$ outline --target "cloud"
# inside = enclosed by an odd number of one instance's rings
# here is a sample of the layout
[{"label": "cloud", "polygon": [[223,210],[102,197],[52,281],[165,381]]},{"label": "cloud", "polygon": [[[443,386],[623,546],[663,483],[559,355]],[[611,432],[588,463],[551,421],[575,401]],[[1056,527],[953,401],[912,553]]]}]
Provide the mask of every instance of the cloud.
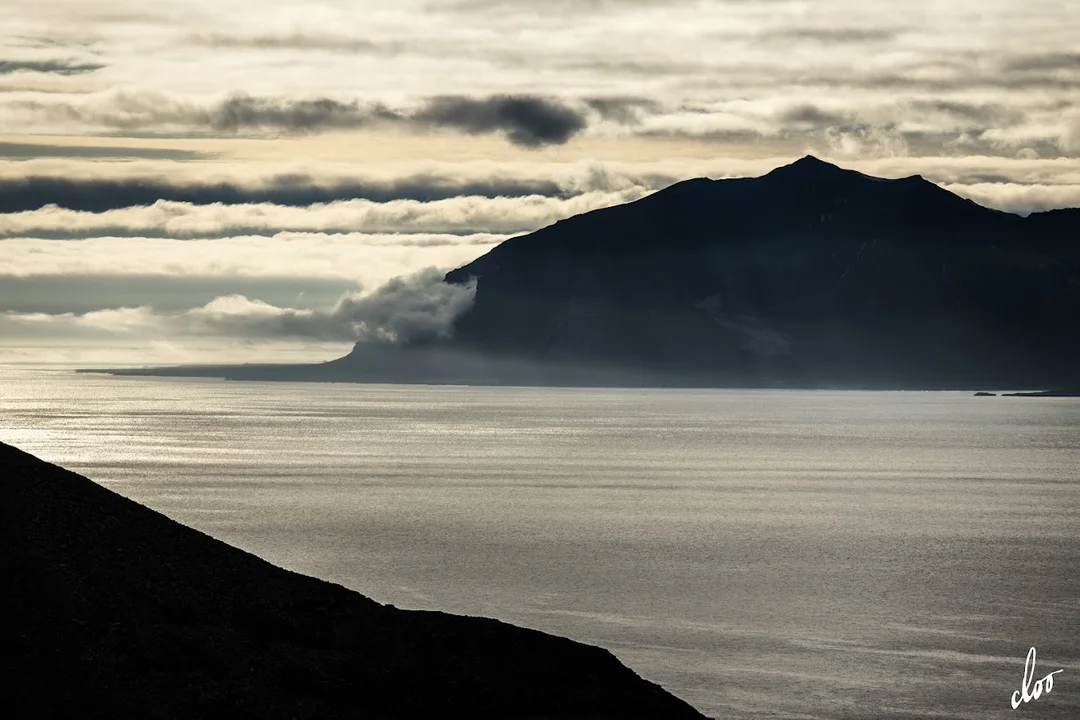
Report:
[{"label": "cloud", "polygon": [[476,284],[454,285],[442,282],[444,272],[434,268],[428,268],[406,277],[396,277],[370,292],[344,294],[332,307],[324,309],[300,309],[277,306],[240,295],[221,296],[202,306],[178,312],[156,312],[148,306],[51,315],[43,313],[0,313],[0,326],[34,337],[48,337],[54,333],[65,336],[99,337],[103,335],[132,336],[141,339],[179,340],[192,336],[253,339],[303,339],[323,341],[406,343],[450,337],[454,320],[473,304]]},{"label": "cloud", "polygon": [[[1079,152],[1055,123],[1072,106],[1050,93],[1036,93],[1037,83],[1025,76],[1027,95],[1022,102],[1012,101],[1002,72],[995,75],[996,89],[986,87],[980,70],[926,64],[903,74],[853,71],[840,78],[815,67],[803,77],[805,87],[784,94],[758,82],[761,95],[691,103],[666,103],[640,95],[583,96],[571,100],[537,95],[435,96],[408,107],[353,100],[236,95],[216,102],[194,101],[142,92],[94,93],[76,101],[70,98],[9,101],[9,127],[39,121],[56,130],[97,128],[130,133],[207,133],[215,137],[282,135],[359,131],[422,134],[434,131],[455,132],[465,135],[501,135],[516,147],[532,150],[565,144],[577,136],[600,137],[661,136],[746,145],[766,140],[790,143],[792,153],[810,147],[859,147],[858,153],[846,152],[847,157],[897,152],[904,142],[911,151],[926,155],[969,153],[1011,155],[1026,146],[1043,156],[1053,149],[1070,156]],[[851,137],[891,133],[891,142],[850,142]],[[1059,73],[1050,80],[1057,85],[1073,81]],[[970,88],[954,82],[959,74],[971,79]],[[774,76],[779,70],[759,67],[756,73]],[[980,99],[972,100],[969,90],[980,88]],[[835,87],[848,87],[850,91],[838,95]],[[0,102],[0,124],[5,119]]]},{"label": "cloud", "polygon": [[[347,158],[339,162],[218,160],[180,163],[134,159],[117,164],[89,160],[40,158],[0,162],[0,213],[40,208],[47,203],[91,211],[154,203],[155,197],[198,204],[270,204],[294,207],[355,197],[381,202],[397,199],[442,200],[462,195],[494,198],[538,196],[565,198],[592,191],[657,190],[679,180],[696,177],[740,177],[761,175],[807,152],[805,137],[767,143],[761,136],[754,152],[710,147],[707,143],[673,145],[666,140],[633,150],[638,153],[612,160],[606,143],[596,151],[598,159],[524,154],[507,161],[479,158],[440,161],[423,158],[374,158],[359,165]],[[1021,157],[1022,144],[983,153],[987,141],[977,141],[963,150],[935,156],[908,132],[907,139],[912,154],[907,157],[832,158],[865,173],[894,177],[920,174],[940,182],[980,182],[991,176],[1000,181],[1051,186],[1080,183],[1080,163],[1052,148],[1035,156]],[[800,103],[787,101],[760,112],[767,115]],[[1068,126],[1068,116],[1058,111],[1056,133]]]},{"label": "cloud", "polygon": [[107,235],[128,235],[174,237],[217,237],[245,234],[275,234],[283,230],[329,232],[410,233],[510,233],[530,231],[582,212],[618,204],[644,196],[650,191],[635,185],[618,190],[585,192],[568,197],[527,196],[518,198],[462,196],[429,202],[398,200],[382,203],[365,200],[346,200],[300,207],[274,205],[269,203],[228,205],[217,203],[205,205],[161,200],[147,206],[136,206],[93,213],[50,206],[28,211],[0,214],[0,237],[74,238]]},{"label": "cloud", "polygon": [[361,105],[357,102],[344,102],[329,98],[308,99],[260,98],[237,94],[208,109],[194,108],[179,110],[173,118],[163,117],[167,120],[185,122],[219,131],[234,132],[249,129],[266,129],[290,132],[308,132],[335,129],[350,129],[363,127],[381,121],[391,121],[401,119],[398,114],[379,104]]},{"label": "cloud", "polygon": [[446,96],[430,99],[425,107],[412,116],[414,120],[426,124],[453,127],[470,134],[476,134],[503,131],[512,143],[525,147],[538,147],[550,144],[563,144],[586,127],[587,121],[583,113],[560,102],[536,97],[518,96],[499,96],[480,100],[461,97]]},{"label": "cloud", "polygon": [[219,49],[297,50],[333,53],[363,53],[398,54],[406,48],[400,43],[377,42],[369,39],[323,33],[319,34],[293,32],[285,34],[233,35],[218,33],[207,34],[199,33],[185,38],[189,43]]},{"label": "cloud", "polygon": [[222,133],[250,131],[305,133],[394,126],[422,130],[455,130],[468,134],[502,134],[514,145],[531,148],[564,143],[586,128],[588,118],[585,111],[558,99],[529,95],[498,95],[487,97],[439,96],[426,99],[414,110],[395,110],[380,102],[345,101],[333,98],[257,97],[239,93],[216,103],[205,104],[169,97],[159,93],[114,91],[78,102],[23,101],[16,106],[55,119],[73,121],[91,126],[133,131],[189,130]]},{"label": "cloud", "polygon": [[83,63],[59,60],[0,60],[0,75],[12,74],[19,72],[28,72],[63,75],[74,75],[92,72],[102,69],[104,65],[92,63]]},{"label": "cloud", "polygon": [[[282,232],[350,235],[367,244],[377,235],[401,245],[461,243],[484,242],[483,236],[500,236],[531,231],[577,214],[638,199],[674,181],[675,177],[722,177],[759,175],[781,164],[780,160],[739,164],[725,159],[682,166],[674,162],[636,169],[633,165],[586,162],[541,171],[548,177],[531,181],[554,195],[527,195],[516,197],[453,196],[453,185],[443,187],[441,178],[435,176],[426,187],[415,175],[402,179],[360,181],[359,188],[388,193],[448,194],[452,197],[433,201],[397,200],[382,202],[360,199],[301,205],[303,200],[357,188],[300,184],[293,195],[288,182],[261,187],[239,180],[219,186],[196,183],[168,189],[204,200],[270,195],[298,204],[161,201],[94,212],[51,206],[0,214],[0,238],[72,239],[111,236],[218,239],[239,236],[279,236]],[[988,157],[919,158],[920,147],[909,135],[893,129],[854,125],[830,126],[816,135],[816,145],[801,145],[792,154],[810,150],[867,173],[898,177],[918,173],[938,182],[970,184],[991,180],[1038,186],[1028,195],[1034,204],[1039,194],[1045,203],[1056,203],[1053,186],[1080,184],[1080,168],[1067,159],[1028,160],[1014,149],[1012,160]],[[114,182],[91,180],[59,183],[62,193],[43,192],[44,197],[65,196],[91,206],[152,198],[161,185],[136,179]],[[19,193],[20,180],[0,177],[0,189],[13,188],[0,201],[31,205]],[[505,180],[459,179],[470,186],[526,183],[511,177]],[[903,165],[886,161],[912,155]],[[35,188],[46,191],[51,183],[43,183]],[[109,195],[114,186],[124,191]]]},{"label": "cloud", "polygon": [[798,126],[808,126],[812,128],[818,128],[841,125],[849,119],[842,113],[827,111],[811,103],[803,103],[798,105],[785,109],[778,114],[778,118],[782,123]]},{"label": "cloud", "polygon": [[[158,148],[123,146],[59,145],[32,143],[0,142],[0,158],[28,158],[51,157],[88,158],[138,158],[184,160],[192,160],[207,157],[208,153],[170,148]],[[4,206],[10,201],[0,184],[0,211],[5,211]],[[35,179],[27,178],[27,185]]]},{"label": "cloud", "polygon": [[809,149],[847,160],[881,158],[910,154],[927,159],[944,156],[973,155],[1012,157],[1021,151],[1039,157],[1078,157],[1080,149],[1070,125],[1080,127],[1072,108],[1055,100],[1030,101],[1024,108],[989,99],[981,101],[943,97],[914,97],[909,99],[856,103],[853,99],[825,101],[805,92],[800,96],[720,101],[645,115],[634,130],[641,134],[731,145],[765,145],[778,154],[798,154]]},{"label": "cloud", "polygon": [[1021,214],[1025,214],[1055,209],[1080,207],[1080,184],[1055,186],[993,182],[983,183],[958,184],[950,183],[941,185],[946,189],[988,207]]},{"label": "cloud", "polygon": [[[428,173],[388,179],[360,179],[318,178],[301,172],[246,180],[174,180],[153,176],[123,178],[111,177],[83,178],[25,174],[15,177],[0,177],[0,212],[19,212],[54,205],[68,209],[98,212],[154,203],[160,200],[190,203],[194,205],[221,204],[270,204],[295,207],[353,199],[362,199],[378,202],[398,200],[434,201],[463,196],[495,197],[564,196],[567,192],[553,179],[535,179],[494,176],[474,178],[436,175]],[[6,145],[0,143],[0,156]]]},{"label": "cloud", "polygon": [[825,129],[824,138],[832,154],[847,157],[871,156],[876,157],[901,156],[909,154],[908,144],[904,135],[894,125],[878,126],[866,123],[854,123],[856,124],[831,126]]},{"label": "cloud", "polygon": [[23,277],[64,275],[246,277],[268,277],[339,278],[371,286],[427,266],[457,267],[472,261],[507,238],[502,235],[480,235],[462,236],[436,235],[282,233],[272,236],[244,236],[196,240],[180,240],[164,238],[108,237],[61,241],[31,238],[14,238],[0,241],[0,266],[6,275]]},{"label": "cloud", "polygon": [[1019,71],[1080,70],[1080,53],[1052,53],[1023,55],[1009,60],[1004,63],[1004,68],[1008,70]]},{"label": "cloud", "polygon": [[69,101],[61,102],[26,101],[23,106],[55,118],[65,118],[92,126],[132,131],[154,131],[172,128],[208,132],[235,133],[242,130],[262,130],[298,133],[367,127],[381,120],[399,120],[400,116],[378,103],[363,105],[356,101],[345,102],[330,98],[309,99],[274,97],[255,97],[237,94],[215,103],[203,104],[154,92],[111,91],[93,95],[78,102]]},{"label": "cloud", "polygon": [[879,27],[815,27],[795,26],[764,31],[760,37],[770,40],[790,41],[795,40],[809,41],[826,44],[843,43],[852,43],[857,44],[887,42],[896,39],[901,32],[901,28]]},{"label": "cloud", "polygon": [[206,304],[218,297],[236,294],[275,305],[309,309],[332,305],[342,294],[355,290],[357,282],[343,278],[220,275],[214,276],[145,274],[69,274],[39,274],[24,276],[0,275],[0,311],[54,314],[74,313],[83,314],[92,311],[133,307],[150,307],[157,311],[181,311]]},{"label": "cloud", "polygon": [[395,278],[371,293],[343,297],[329,315],[350,328],[359,341],[407,342],[435,338],[445,338],[451,336],[454,320],[472,305],[476,291],[476,281],[461,285],[443,283],[444,272],[434,268],[428,268],[407,278]]},{"label": "cloud", "polygon": [[600,97],[587,99],[585,104],[598,113],[601,119],[623,125],[634,125],[640,122],[643,114],[653,114],[661,111],[662,107],[661,103],[648,98],[624,96],[626,97]]}]

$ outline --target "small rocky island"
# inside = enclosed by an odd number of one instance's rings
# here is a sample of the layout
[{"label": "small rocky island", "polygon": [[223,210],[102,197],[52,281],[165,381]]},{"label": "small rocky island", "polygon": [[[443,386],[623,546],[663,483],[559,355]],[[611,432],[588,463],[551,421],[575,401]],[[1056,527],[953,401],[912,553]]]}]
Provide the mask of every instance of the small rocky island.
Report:
[{"label": "small rocky island", "polygon": [[490,619],[394,609],[337,585],[283,570],[124,498],[83,477],[0,443],[0,565],[4,580],[0,634],[0,657],[8,690],[3,701],[23,718],[369,718],[703,718],[692,707],[630,671],[606,650]]}]

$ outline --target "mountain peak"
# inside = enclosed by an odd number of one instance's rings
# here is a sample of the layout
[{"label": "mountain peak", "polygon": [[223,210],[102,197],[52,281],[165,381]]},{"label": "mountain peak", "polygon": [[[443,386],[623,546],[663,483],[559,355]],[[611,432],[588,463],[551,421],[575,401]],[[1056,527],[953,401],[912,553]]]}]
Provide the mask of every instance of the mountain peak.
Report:
[{"label": "mountain peak", "polygon": [[794,177],[813,177],[834,176],[851,172],[833,164],[808,154],[792,163],[779,167],[767,174],[771,176]]},{"label": "mountain peak", "polygon": [[827,167],[839,169],[839,167],[821,159],[811,154],[807,154],[790,165],[800,167],[818,167],[816,168]]}]

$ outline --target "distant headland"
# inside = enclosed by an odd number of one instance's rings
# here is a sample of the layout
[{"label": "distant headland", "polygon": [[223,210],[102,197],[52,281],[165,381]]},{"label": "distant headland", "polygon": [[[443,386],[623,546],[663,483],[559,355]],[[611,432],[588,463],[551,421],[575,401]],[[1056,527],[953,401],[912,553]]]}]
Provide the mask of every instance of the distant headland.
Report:
[{"label": "distant headland", "polygon": [[445,283],[476,286],[474,302],[454,319],[451,337],[418,338],[406,344],[359,342],[347,357],[321,364],[125,370],[121,374],[198,375],[237,379],[478,384],[946,389],[1074,387],[1080,380],[1080,209],[1046,211],[1024,217],[979,206],[918,176],[895,179],[875,178],[807,156],[760,177],[680,182],[634,202],[585,213],[504,242],[476,260],[445,275]]}]

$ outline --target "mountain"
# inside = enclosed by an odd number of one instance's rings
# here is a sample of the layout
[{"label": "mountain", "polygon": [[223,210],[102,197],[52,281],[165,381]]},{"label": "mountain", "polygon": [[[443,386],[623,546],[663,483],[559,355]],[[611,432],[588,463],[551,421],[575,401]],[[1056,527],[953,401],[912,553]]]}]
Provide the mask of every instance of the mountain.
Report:
[{"label": "mountain", "polygon": [[605,650],[489,619],[395,609],[336,585],[283,570],[112,493],[85,478],[0,443],[0,575],[4,582],[0,611],[0,661],[6,687],[4,704],[20,718],[345,718],[703,718],[690,706],[635,675]]},{"label": "mountain", "polygon": [[1001,385],[1038,386],[1075,383],[1080,361],[1080,210],[1058,211],[1023,217],[982,207],[917,176],[893,180],[875,178],[807,157],[757,178],[685,181],[630,204],[590,212],[505,242],[477,260],[446,275],[447,283],[479,282],[475,303],[456,323],[454,347],[487,355],[641,371],[718,384],[941,386]]},{"label": "mountain", "polygon": [[686,180],[632,203],[589,212],[506,241],[473,262],[446,274],[446,283],[478,283],[474,304],[455,321],[452,340],[416,342],[404,347],[359,343],[348,357],[320,365],[153,371],[159,374],[221,375],[241,379],[287,379],[457,383],[928,388],[1041,388],[1077,385],[1080,376],[1080,210],[1058,210],[1023,217],[982,207],[917,176],[884,180],[807,157],[757,178]]}]

